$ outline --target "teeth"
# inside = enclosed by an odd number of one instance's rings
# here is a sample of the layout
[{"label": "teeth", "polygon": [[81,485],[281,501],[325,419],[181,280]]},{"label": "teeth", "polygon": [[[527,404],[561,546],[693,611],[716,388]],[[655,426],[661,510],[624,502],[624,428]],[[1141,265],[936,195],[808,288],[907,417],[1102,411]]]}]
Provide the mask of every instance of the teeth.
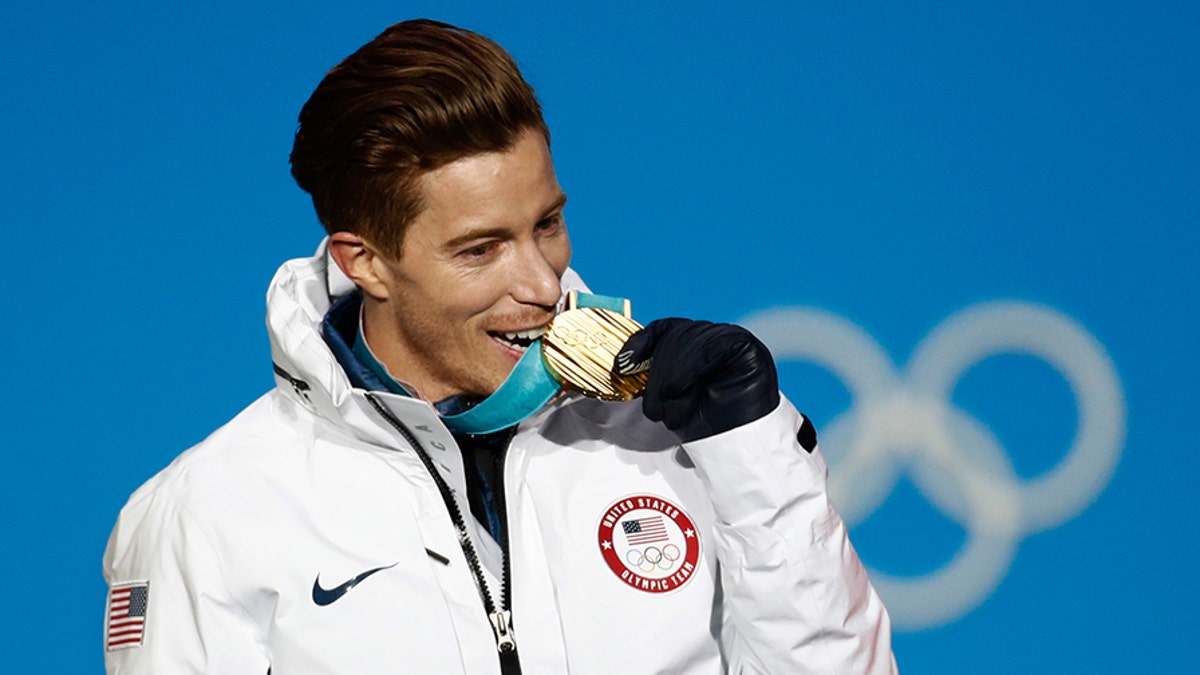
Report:
[{"label": "teeth", "polygon": [[533,329],[515,332],[505,332],[501,334],[509,340],[515,340],[519,339],[524,340],[534,340],[539,338],[546,333],[546,327],[539,327]]},{"label": "teeth", "polygon": [[525,343],[520,343],[509,340],[498,336],[497,340],[511,348],[521,351],[528,350],[529,344]]},{"label": "teeth", "polygon": [[544,335],[547,331],[545,326],[526,330],[511,332],[491,332],[490,334],[499,341],[517,350],[524,351],[536,340]]}]

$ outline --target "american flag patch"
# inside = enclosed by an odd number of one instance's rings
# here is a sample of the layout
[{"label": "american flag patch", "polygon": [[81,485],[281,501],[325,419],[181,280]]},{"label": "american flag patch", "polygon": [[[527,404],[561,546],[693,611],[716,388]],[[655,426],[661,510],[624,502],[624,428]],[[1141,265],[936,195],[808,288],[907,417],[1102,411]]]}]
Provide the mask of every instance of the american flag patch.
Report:
[{"label": "american flag patch", "polygon": [[106,626],[106,649],[110,650],[140,646],[143,640],[146,614],[148,609],[148,582],[142,581],[123,584],[112,587],[109,593]]},{"label": "american flag patch", "polygon": [[661,516],[649,516],[641,518],[623,521],[621,524],[629,545],[634,546],[669,540],[668,533]]}]

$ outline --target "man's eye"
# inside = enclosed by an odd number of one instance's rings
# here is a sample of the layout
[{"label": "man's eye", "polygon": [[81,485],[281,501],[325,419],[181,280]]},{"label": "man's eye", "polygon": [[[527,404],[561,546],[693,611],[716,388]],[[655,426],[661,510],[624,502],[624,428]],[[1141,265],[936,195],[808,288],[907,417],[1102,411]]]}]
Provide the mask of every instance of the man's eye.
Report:
[{"label": "man's eye", "polygon": [[487,255],[495,249],[497,245],[495,242],[487,242],[473,246],[462,251],[461,254],[467,257],[482,257]]},{"label": "man's eye", "polygon": [[544,219],[538,222],[536,228],[540,231],[552,231],[562,226],[563,222],[563,215],[559,214]]}]

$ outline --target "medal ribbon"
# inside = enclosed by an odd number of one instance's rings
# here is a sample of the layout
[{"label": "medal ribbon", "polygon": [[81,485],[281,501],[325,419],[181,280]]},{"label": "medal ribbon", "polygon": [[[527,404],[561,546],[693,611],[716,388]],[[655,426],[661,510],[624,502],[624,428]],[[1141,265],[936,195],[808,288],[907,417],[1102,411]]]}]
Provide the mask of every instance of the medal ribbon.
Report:
[{"label": "medal ribbon", "polygon": [[[473,434],[491,433],[514,425],[526,419],[547,404],[561,390],[561,385],[548,370],[542,357],[542,345],[540,339],[533,342],[515,366],[508,377],[494,393],[470,409],[461,413],[442,417],[442,421],[454,432]],[[627,302],[624,298],[578,293],[577,307],[594,307],[623,313]]]}]

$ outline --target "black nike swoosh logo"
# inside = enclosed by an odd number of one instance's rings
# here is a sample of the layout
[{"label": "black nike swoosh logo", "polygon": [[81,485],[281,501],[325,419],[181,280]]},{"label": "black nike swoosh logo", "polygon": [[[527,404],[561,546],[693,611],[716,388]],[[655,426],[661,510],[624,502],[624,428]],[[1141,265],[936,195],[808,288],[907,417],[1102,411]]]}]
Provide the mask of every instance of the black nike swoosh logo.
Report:
[{"label": "black nike swoosh logo", "polygon": [[379,567],[366,571],[339,585],[330,589],[323,588],[319,582],[319,573],[314,582],[312,593],[312,600],[319,606],[326,606],[338,600],[358,584],[375,573],[396,566],[398,562],[391,565]]}]

